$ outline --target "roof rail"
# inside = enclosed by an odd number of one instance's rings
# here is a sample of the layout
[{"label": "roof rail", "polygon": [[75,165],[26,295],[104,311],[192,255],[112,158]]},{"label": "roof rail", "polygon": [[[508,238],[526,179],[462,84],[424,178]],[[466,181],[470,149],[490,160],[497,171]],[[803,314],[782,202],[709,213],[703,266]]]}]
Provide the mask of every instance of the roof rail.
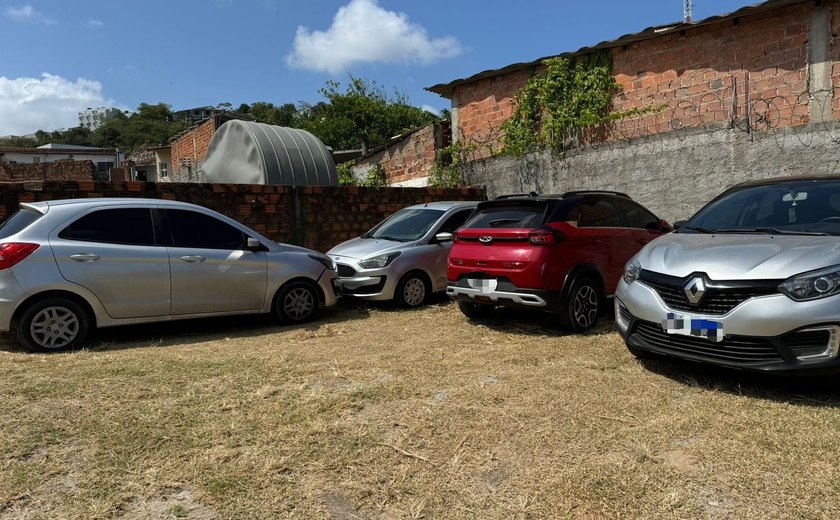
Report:
[{"label": "roof rail", "polygon": [[538,197],[539,195],[536,191],[532,191],[528,193],[510,194],[497,196],[494,200],[505,199],[509,198],[522,197]]},{"label": "roof rail", "polygon": [[573,197],[574,196],[590,194],[604,194],[613,195],[625,198],[632,199],[628,194],[621,192],[606,190],[579,190],[577,191],[572,191],[566,192],[561,195],[561,198]]}]

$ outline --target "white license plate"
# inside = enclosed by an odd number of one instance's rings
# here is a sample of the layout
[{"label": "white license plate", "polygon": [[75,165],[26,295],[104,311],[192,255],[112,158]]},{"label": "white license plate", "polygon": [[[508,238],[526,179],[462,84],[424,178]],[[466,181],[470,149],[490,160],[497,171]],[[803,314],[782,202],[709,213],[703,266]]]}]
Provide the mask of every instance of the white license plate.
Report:
[{"label": "white license plate", "polygon": [[663,329],[670,334],[682,335],[703,338],[715,342],[723,341],[724,335],[723,323],[716,321],[692,316],[673,313],[668,313],[662,323]]},{"label": "white license plate", "polygon": [[474,289],[478,289],[482,294],[489,294],[495,291],[499,282],[495,279],[468,279],[467,281],[469,286]]}]

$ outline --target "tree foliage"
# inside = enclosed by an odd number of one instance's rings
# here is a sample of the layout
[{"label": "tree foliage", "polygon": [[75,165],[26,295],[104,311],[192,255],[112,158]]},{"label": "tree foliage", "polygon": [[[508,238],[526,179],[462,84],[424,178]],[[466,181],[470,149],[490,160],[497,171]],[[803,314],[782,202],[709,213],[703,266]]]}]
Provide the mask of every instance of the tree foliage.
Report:
[{"label": "tree foliage", "polygon": [[505,140],[503,152],[519,156],[529,151],[546,148],[562,152],[578,136],[581,129],[601,124],[622,116],[611,112],[613,95],[621,88],[612,75],[612,66],[607,54],[596,53],[576,60],[564,58],[552,58],[544,61],[545,70],[533,76],[516,96],[514,113],[503,125]]}]

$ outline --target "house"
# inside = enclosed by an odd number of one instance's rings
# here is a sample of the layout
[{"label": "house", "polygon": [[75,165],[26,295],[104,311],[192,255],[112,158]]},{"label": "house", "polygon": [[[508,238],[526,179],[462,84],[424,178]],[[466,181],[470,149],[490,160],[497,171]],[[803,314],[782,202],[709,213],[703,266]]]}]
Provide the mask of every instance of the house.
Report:
[{"label": "house", "polygon": [[86,128],[92,131],[98,129],[105,121],[117,117],[121,114],[128,113],[113,107],[101,107],[99,108],[86,108],[85,110],[78,113],[80,124],[81,127]]},{"label": "house", "polygon": [[502,124],[514,113],[516,95],[532,75],[542,70],[544,58],[513,64],[427,88],[451,100],[452,135],[468,152],[462,159],[461,173],[464,183],[486,185],[489,196],[514,192],[562,192],[575,189],[612,189],[628,192],[666,218],[684,218],[722,189],[738,181],[778,175],[837,173],[836,143],[840,113],[840,48],[833,35],[840,34],[840,0],[772,0],[695,22],[654,27],[555,56],[576,59],[598,53],[606,54],[621,90],[613,94],[613,110],[629,115],[595,130],[563,154],[535,153],[520,159],[498,155],[504,139]]},{"label": "house", "polygon": [[91,162],[95,168],[94,180],[109,180],[109,169],[121,166],[125,155],[117,149],[88,147],[62,144],[46,144],[35,148],[0,147],[0,164],[14,165],[23,164],[34,164],[58,162]]},{"label": "house", "polygon": [[152,182],[170,182],[169,169],[171,162],[171,146],[154,146],[152,147],[144,147],[133,154],[128,160],[131,164],[131,172],[130,177],[132,180]]},{"label": "house", "polygon": [[178,121],[185,120],[195,122],[199,122],[211,117],[216,114],[221,112],[220,110],[212,106],[205,106],[201,107],[198,107],[176,111],[173,112],[173,120]]}]

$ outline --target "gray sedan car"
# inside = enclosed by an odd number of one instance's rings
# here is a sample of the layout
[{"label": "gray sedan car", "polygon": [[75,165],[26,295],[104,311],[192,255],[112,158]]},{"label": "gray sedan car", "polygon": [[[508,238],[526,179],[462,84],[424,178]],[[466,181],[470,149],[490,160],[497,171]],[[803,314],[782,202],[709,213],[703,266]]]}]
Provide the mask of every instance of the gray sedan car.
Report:
[{"label": "gray sedan car", "polygon": [[312,318],[321,307],[333,305],[337,300],[335,264],[325,255],[296,246],[278,244],[231,219],[203,207],[171,200],[127,199],[79,199],[20,204],[20,210],[0,225],[0,331],[14,330],[22,344],[31,350],[46,351],[68,349],[82,345],[91,330],[101,327],[223,315],[273,312],[282,323],[298,323]]},{"label": "gray sedan car", "polygon": [[436,202],[407,207],[393,214],[362,236],[337,245],[327,253],[337,264],[343,292],[358,298],[368,300],[395,300],[405,307],[416,307],[424,304],[432,293],[445,291],[447,284],[447,256],[452,244],[452,233],[463,224],[476,207],[477,202]]}]

